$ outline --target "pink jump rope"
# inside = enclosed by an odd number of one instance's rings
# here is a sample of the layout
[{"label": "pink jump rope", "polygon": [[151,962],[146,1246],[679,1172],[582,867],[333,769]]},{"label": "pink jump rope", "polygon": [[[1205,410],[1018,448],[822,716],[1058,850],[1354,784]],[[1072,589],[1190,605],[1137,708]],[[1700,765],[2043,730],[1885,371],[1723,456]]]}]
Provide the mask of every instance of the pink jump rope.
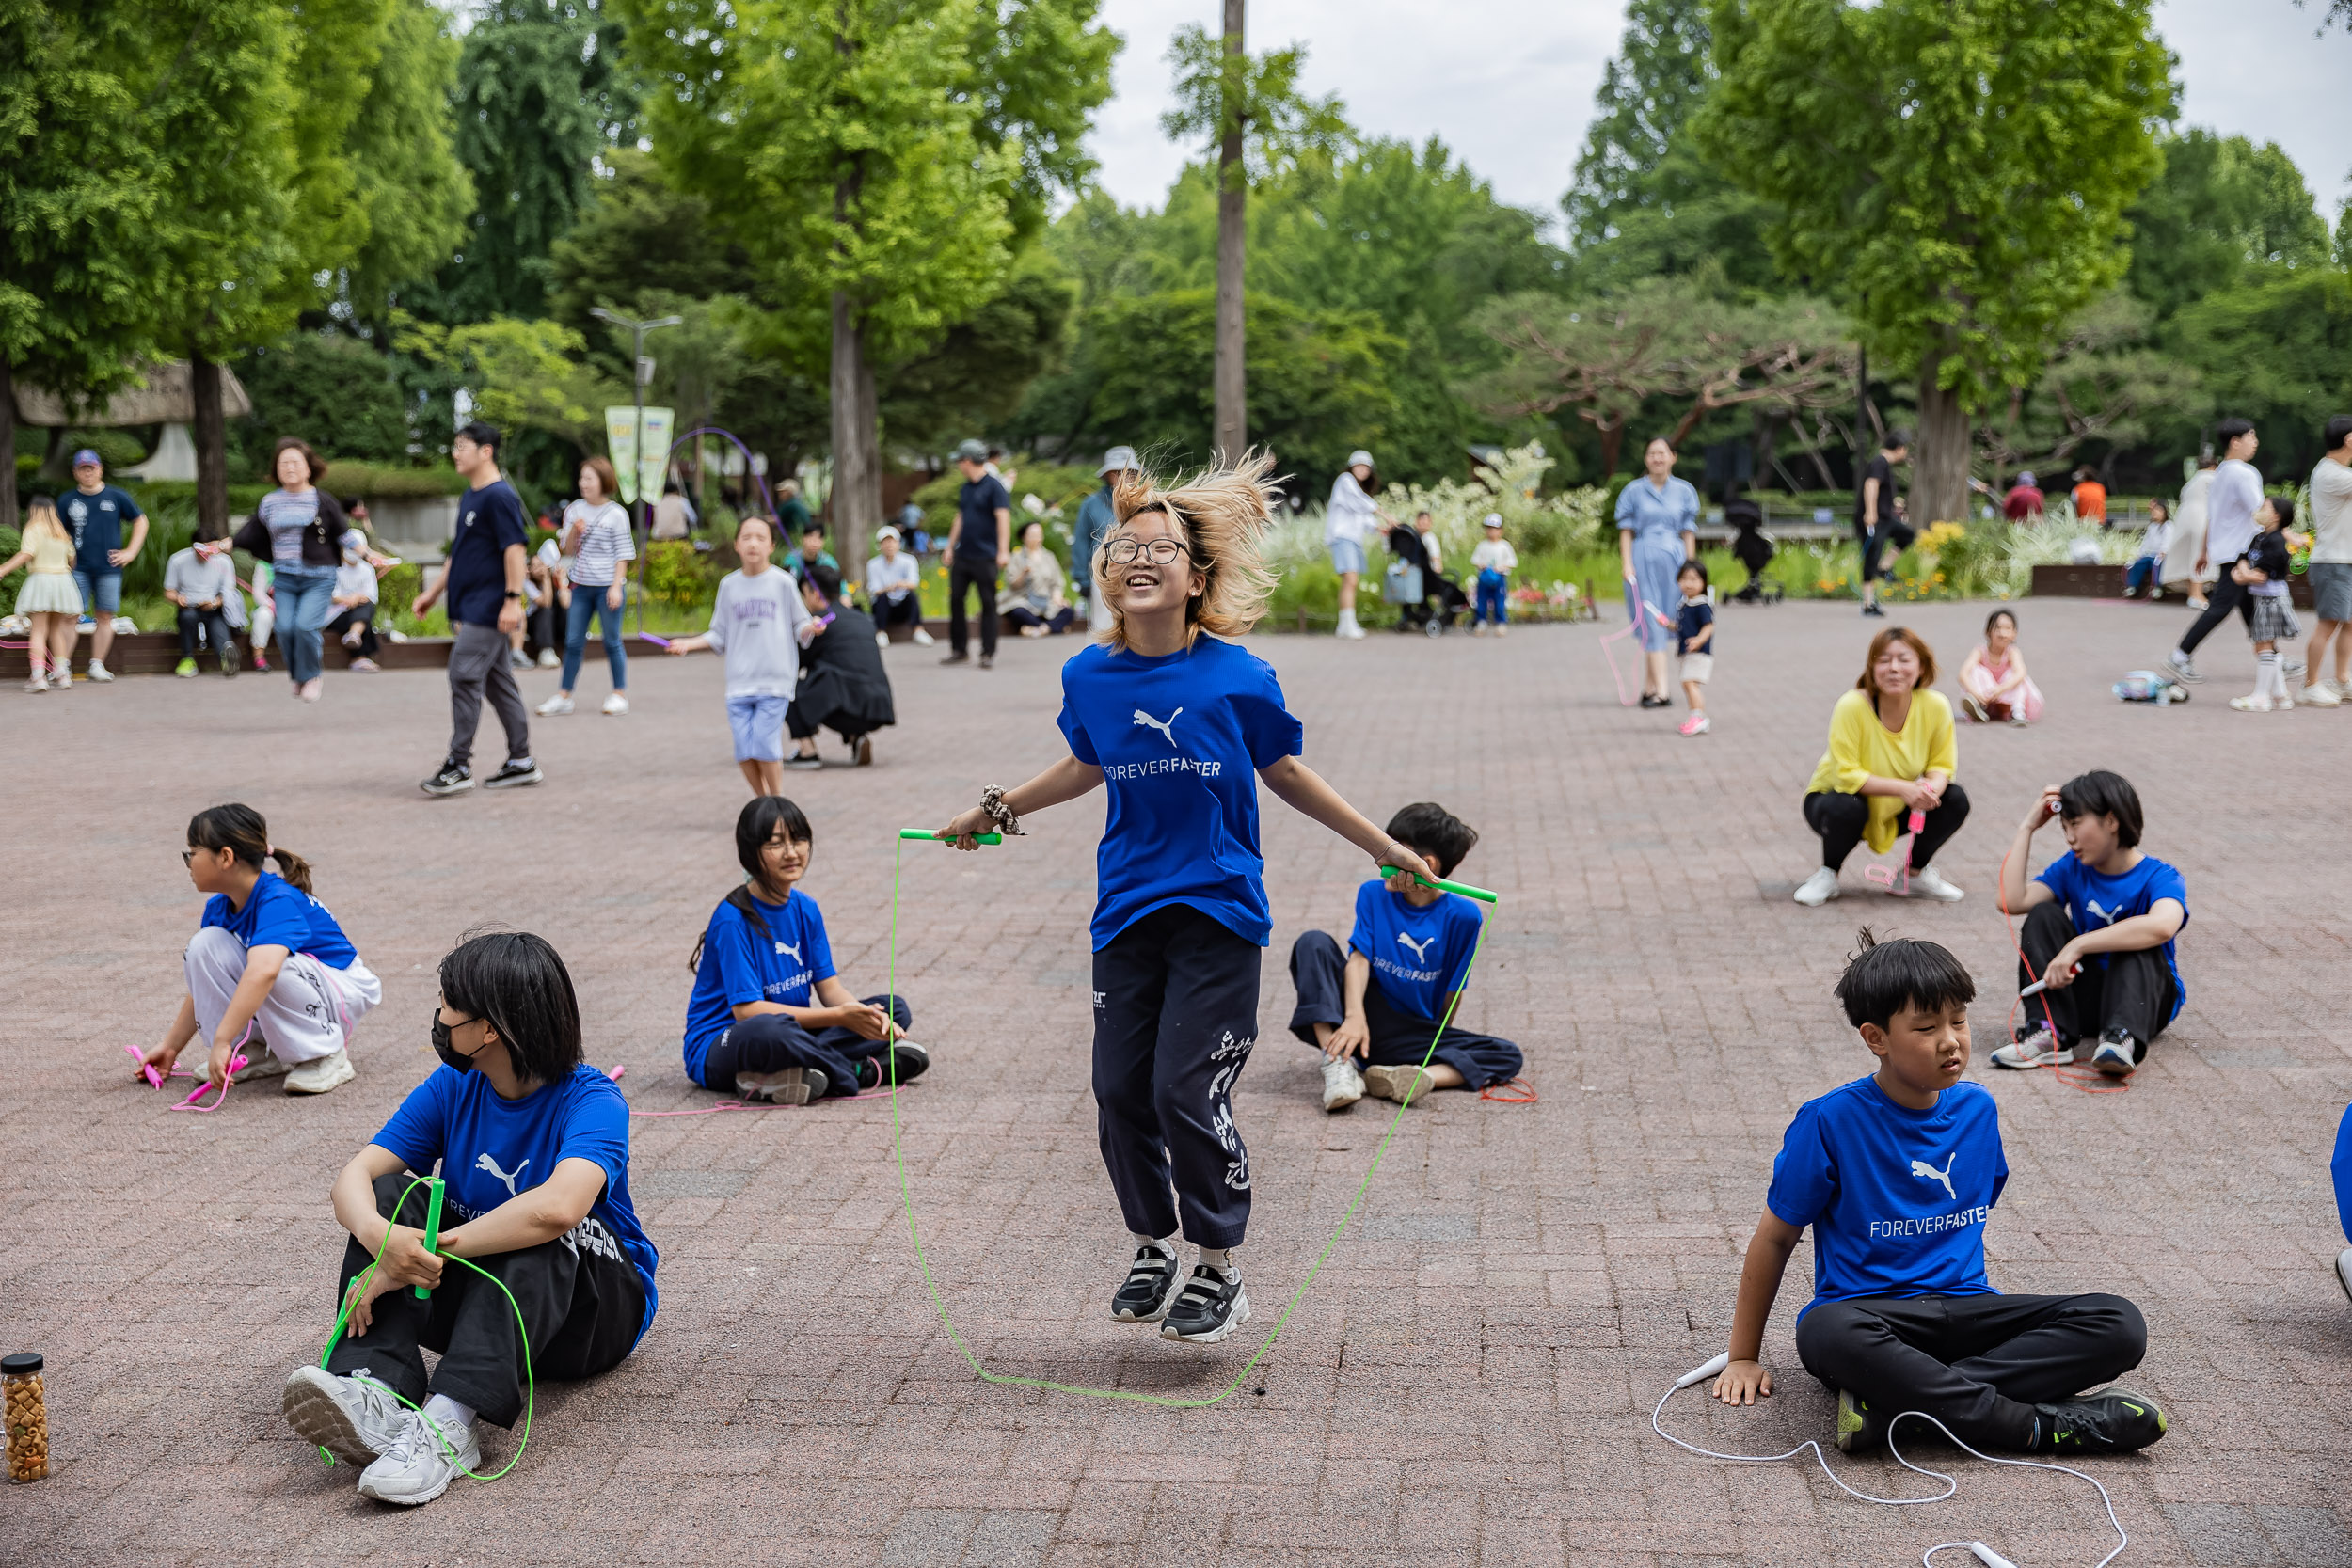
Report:
[{"label": "pink jump rope", "polygon": [[[1866,867],[1866,879],[1898,895],[1908,895],[1911,869],[1908,855],[1899,870],[1875,864]],[[1915,840],[1924,828],[1925,812],[1914,808],[1907,816],[1906,831]]]},{"label": "pink jump rope", "polygon": [[154,1089],[164,1087],[167,1078],[189,1077],[198,1079],[197,1086],[183,1101],[167,1107],[173,1111],[215,1112],[224,1103],[229,1086],[235,1074],[248,1065],[248,1058],[243,1053],[242,1047],[250,1037],[252,1027],[249,1023],[238,1048],[233,1052],[221,1085],[219,1097],[210,1106],[196,1103],[211,1085],[202,1075],[176,1069],[167,1076],[145,1061],[145,1055],[135,1046],[125,1042],[124,1049],[139,1065],[139,1073]]},{"label": "pink jump rope", "polygon": [[[1598,640],[1608,664],[1623,708],[1634,705],[1635,697],[1629,693],[1609,647],[1610,643],[1630,637],[1639,626],[1639,616],[1630,613],[1634,602],[1629,592],[1627,598],[1629,614],[1627,626],[1616,632],[1604,635]],[[1641,608],[1647,610],[1661,627],[1671,630],[1677,624],[1647,600],[1641,600]]]}]

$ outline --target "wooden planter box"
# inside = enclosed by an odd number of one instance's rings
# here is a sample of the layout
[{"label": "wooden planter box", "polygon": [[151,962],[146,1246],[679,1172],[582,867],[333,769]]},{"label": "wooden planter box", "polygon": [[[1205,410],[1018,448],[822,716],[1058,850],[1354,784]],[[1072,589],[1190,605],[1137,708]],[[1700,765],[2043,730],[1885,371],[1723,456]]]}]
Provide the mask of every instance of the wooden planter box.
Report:
[{"label": "wooden planter box", "polygon": [[[2031,596],[2121,599],[2126,583],[2126,568],[2119,565],[2042,564],[2032,567]],[[2309,610],[2314,606],[2308,578],[2298,575],[2290,579],[2290,602],[2298,609]],[[2169,593],[2161,603],[2179,604],[2183,602],[2177,594]]]},{"label": "wooden planter box", "polygon": [[[170,674],[181,657],[178,634],[174,631],[117,635],[112,646],[108,668],[117,674]],[[421,638],[396,643],[380,636],[380,648],[375,661],[385,670],[446,669],[452,643],[446,638]],[[0,681],[22,681],[29,676],[29,652],[22,646],[0,647]],[[346,670],[355,655],[342,646],[339,637],[331,635],[325,639],[323,664],[326,670]],[[630,657],[660,657],[664,650],[632,635],[624,643]],[[248,638],[242,630],[235,634],[242,673],[253,674]],[[82,671],[90,653],[89,634],[84,632],[77,641],[72,655],[75,670]],[[200,673],[218,679],[218,665],[208,651],[198,655]],[[278,651],[273,646],[271,676],[281,676],[284,669]],[[587,652],[593,660],[602,659],[600,641],[591,637]]]}]

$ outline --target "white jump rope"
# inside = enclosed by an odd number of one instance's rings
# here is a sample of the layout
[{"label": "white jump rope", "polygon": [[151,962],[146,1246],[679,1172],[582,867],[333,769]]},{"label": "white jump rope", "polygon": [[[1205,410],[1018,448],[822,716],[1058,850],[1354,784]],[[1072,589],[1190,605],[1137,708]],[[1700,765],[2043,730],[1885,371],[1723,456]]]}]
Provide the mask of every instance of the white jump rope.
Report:
[{"label": "white jump rope", "polygon": [[[1910,1506],[1942,1501],[1957,1493],[1955,1477],[1916,1465],[1901,1454],[1894,1442],[1895,1427],[1908,1418],[1932,1425],[1966,1453],[1991,1464],[2058,1471],[2088,1481],[2098,1493],[2120,1541],[2093,1568],[2106,1568],[2129,1544],[2106,1488],[2092,1476],[2062,1465],[1995,1457],[1982,1453],[1957,1437],[1940,1419],[1921,1412],[1905,1410],[1889,1420],[1886,1430],[1888,1451],[1905,1468],[1942,1481],[1945,1489],[1933,1496],[1915,1498],[1883,1497],[1861,1492],[1840,1479],[1829,1466],[1818,1440],[1808,1439],[1782,1453],[1758,1456],[1725,1454],[1704,1449],[1664,1432],[1660,1422],[1662,1411],[1675,1393],[1715,1377],[1728,1367],[1727,1351],[1680,1377],[1663,1395],[1653,1411],[1652,1427],[1664,1440],[1699,1456],[1740,1464],[1770,1464],[1793,1458],[1809,1449],[1830,1481],[1851,1496],[1865,1502],[1894,1506]],[[1922,1568],[1934,1568],[1933,1556],[1947,1550],[1969,1550],[1984,1568],[2016,1568],[2015,1564],[1981,1541],[1954,1541],[1931,1545],[1921,1556]]]}]

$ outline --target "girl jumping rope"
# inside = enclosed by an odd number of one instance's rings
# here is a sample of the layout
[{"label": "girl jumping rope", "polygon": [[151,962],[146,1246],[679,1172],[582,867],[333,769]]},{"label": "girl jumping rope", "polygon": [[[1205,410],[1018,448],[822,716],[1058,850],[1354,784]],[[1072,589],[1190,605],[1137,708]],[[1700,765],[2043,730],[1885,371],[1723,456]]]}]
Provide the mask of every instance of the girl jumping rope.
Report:
[{"label": "girl jumping rope", "polygon": [[[1251,1199],[1248,1156],[1232,1114],[1231,1090],[1256,1040],[1261,955],[1271,935],[1253,773],[1282,800],[1389,866],[1434,878],[1420,855],[1392,841],[1299,760],[1303,728],[1287,711],[1274,671],[1233,641],[1258,621],[1276,580],[1260,557],[1269,519],[1269,457],[1163,491],[1129,473],[1112,498],[1116,521],[1093,557],[1091,578],[1112,611],[1108,633],[1063,666],[1060,726],[1072,754],[1014,789],[986,789],[981,804],[954,817],[938,835],[968,851],[982,832],[1020,832],[1020,817],[1109,785],[1106,829],[1098,852],[1098,905],[1092,920],[1093,1078],[1104,1161],[1136,1251],[1111,1311],[1122,1323],[1161,1323],[1164,1338],[1216,1343],[1250,1316],[1234,1251],[1243,1242]],[[1189,1280],[1183,1279],[1175,1243],[1179,1226],[1200,1256]]]},{"label": "girl jumping rope", "polygon": [[[232,802],[199,812],[190,821],[183,858],[196,890],[210,895],[183,958],[186,992],[161,1042],[144,1054],[140,1068],[167,1075],[189,1042],[200,1035],[209,1050],[204,1077],[216,1089],[230,1082],[230,1063],[240,1050],[248,1061],[232,1081],[283,1075],[287,1093],[325,1094],[357,1076],[346,1049],[353,1027],[382,997],[382,989],[329,911],[313,896],[310,866],[299,855],[271,846],[265,820],[250,807]],[[265,860],[276,860],[282,875],[263,869]]]}]

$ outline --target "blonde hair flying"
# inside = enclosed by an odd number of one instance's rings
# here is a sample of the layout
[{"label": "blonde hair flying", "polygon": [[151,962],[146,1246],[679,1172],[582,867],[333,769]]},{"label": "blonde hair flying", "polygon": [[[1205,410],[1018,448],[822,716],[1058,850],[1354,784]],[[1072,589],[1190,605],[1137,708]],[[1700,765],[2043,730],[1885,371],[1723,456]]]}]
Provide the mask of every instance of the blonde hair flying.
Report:
[{"label": "blonde hair flying", "polygon": [[[1263,546],[1272,523],[1271,453],[1248,453],[1236,467],[1206,469],[1184,485],[1163,489],[1133,470],[1116,487],[1111,498],[1117,521],[1095,550],[1090,565],[1092,580],[1107,589],[1115,582],[1107,554],[1109,544],[1134,517],[1155,510],[1168,515],[1184,532],[1190,567],[1203,575],[1203,589],[1186,602],[1186,646],[1203,630],[1226,639],[1246,634],[1261,618],[1279,578],[1263,564]],[[1104,594],[1112,620],[1104,641],[1116,650],[1128,647],[1120,594],[1115,589]]]},{"label": "blonde hair flying", "polygon": [[28,538],[37,532],[43,532],[71,544],[72,537],[62,522],[50,498],[38,495],[28,502],[26,524],[23,534]]}]

